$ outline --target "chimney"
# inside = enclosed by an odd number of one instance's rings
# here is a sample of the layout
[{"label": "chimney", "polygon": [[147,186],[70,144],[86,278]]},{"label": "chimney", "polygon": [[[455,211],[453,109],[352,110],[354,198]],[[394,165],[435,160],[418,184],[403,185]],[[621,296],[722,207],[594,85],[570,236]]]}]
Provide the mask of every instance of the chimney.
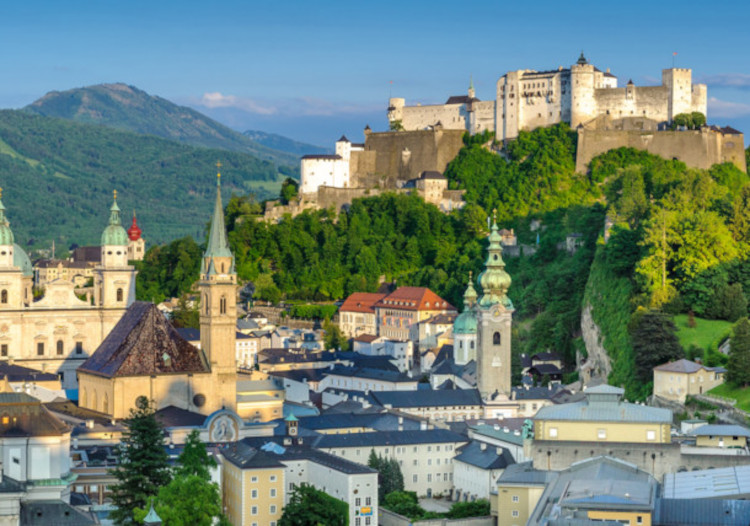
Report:
[{"label": "chimney", "polygon": [[498,456],[502,456],[503,454],[503,448],[501,447],[497,447],[496,449],[496,453]]},{"label": "chimney", "polygon": [[420,424],[420,430],[427,430],[427,422],[425,421],[421,421]]},{"label": "chimney", "polygon": [[399,416],[398,418],[398,422],[399,424],[403,424],[403,416]]},{"label": "chimney", "polygon": [[485,451],[487,448],[487,444],[483,442],[481,443],[480,444],[480,449],[481,451]]},{"label": "chimney", "polygon": [[94,421],[93,419],[90,419],[86,420],[86,428],[91,429],[95,428],[94,427]]}]

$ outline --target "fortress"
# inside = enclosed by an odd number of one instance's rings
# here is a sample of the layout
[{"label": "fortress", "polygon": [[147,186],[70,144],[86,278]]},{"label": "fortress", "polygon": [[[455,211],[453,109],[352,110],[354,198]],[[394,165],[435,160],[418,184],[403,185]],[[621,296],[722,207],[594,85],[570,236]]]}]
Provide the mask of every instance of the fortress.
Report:
[{"label": "fortress", "polygon": [[602,115],[610,115],[617,118],[640,117],[662,123],[671,122],[676,114],[698,112],[706,114],[707,90],[705,85],[692,83],[691,69],[673,68],[663,70],[661,86],[636,87],[630,80],[624,88],[619,88],[617,78],[608,70],[602,71],[594,66],[581,54],[577,62],[569,67],[546,71],[520,70],[508,72],[497,81],[496,101],[481,101],[475,97],[473,86],[469,88],[467,96],[451,96],[444,105],[406,106],[404,98],[390,98],[388,116],[392,129],[415,130],[428,129],[440,124],[443,128],[467,131],[473,134],[489,130],[494,132],[498,141],[518,137],[518,132],[565,122],[575,128]]}]

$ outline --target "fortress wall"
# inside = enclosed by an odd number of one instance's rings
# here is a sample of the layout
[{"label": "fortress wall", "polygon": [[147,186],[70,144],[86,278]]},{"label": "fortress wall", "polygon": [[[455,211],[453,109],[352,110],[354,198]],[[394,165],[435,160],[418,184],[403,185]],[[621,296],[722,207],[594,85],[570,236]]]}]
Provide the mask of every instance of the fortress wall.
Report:
[{"label": "fortress wall", "polygon": [[621,147],[630,147],[646,151],[668,159],[676,159],[686,163],[689,167],[707,169],[714,164],[730,161],[741,169],[746,170],[744,159],[744,143],[742,135],[724,135],[717,131],[708,129],[689,131],[659,131],[653,132],[579,129],[576,168],[579,173],[585,173],[592,158],[607,151]]},{"label": "fortress wall", "polygon": [[374,167],[368,162],[367,171],[355,174],[359,185],[364,181],[373,181],[381,186],[397,187],[396,182],[417,178],[424,171],[438,171],[442,173],[450,161],[454,159],[463,145],[463,130],[425,130],[417,131],[371,133],[366,136],[365,153],[374,152]]},{"label": "fortress wall", "polygon": [[[668,114],[668,90],[662,86],[650,86],[644,87],[599,89],[595,90],[595,98],[599,114],[606,114],[607,112],[614,117],[642,116],[659,121],[666,121]],[[629,98],[628,90],[633,94]]]},{"label": "fortress wall", "polygon": [[495,109],[496,105],[495,101],[482,101],[478,102],[472,103],[472,111],[474,121],[472,127],[472,133],[481,133],[487,130],[495,131]]},{"label": "fortress wall", "polygon": [[317,205],[322,209],[333,207],[338,210],[343,206],[351,203],[353,199],[376,196],[387,192],[392,193],[404,193],[411,190],[393,189],[357,188],[336,188],[323,186],[319,188],[317,198]]},{"label": "fortress wall", "polygon": [[463,130],[467,129],[465,116],[461,111],[461,104],[452,104],[449,105],[405,106],[401,111],[401,115],[402,125],[406,131],[422,130],[427,127],[432,126],[439,122],[447,129],[459,129]]}]

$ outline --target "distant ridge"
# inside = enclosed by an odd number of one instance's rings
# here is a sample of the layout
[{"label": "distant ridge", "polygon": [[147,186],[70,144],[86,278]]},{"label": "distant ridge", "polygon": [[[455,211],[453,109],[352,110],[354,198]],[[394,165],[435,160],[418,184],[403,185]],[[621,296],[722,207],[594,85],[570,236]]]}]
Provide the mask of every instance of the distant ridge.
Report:
[{"label": "distant ridge", "polygon": [[291,168],[295,174],[298,169],[298,156],[264,146],[193,109],[175,104],[163,98],[151,95],[135,87],[122,83],[110,83],[59,91],[51,91],[22,110],[44,116],[55,117],[90,124],[96,124],[137,133],[153,135],[195,146],[223,149],[251,154],[261,159]]},{"label": "distant ridge", "polygon": [[333,153],[332,149],[300,142],[281,135],[255,130],[248,130],[242,133],[255,142],[272,149],[289,153],[294,155],[301,156],[309,154],[326,154]]}]

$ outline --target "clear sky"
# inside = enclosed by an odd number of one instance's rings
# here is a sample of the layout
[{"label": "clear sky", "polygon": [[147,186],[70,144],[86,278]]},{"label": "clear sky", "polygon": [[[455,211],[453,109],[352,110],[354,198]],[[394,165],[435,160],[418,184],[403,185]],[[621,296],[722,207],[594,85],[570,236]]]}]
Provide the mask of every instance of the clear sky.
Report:
[{"label": "clear sky", "polygon": [[259,129],[329,147],[344,132],[353,140],[361,140],[365,123],[377,130],[385,128],[388,94],[423,103],[443,102],[450,94],[464,94],[472,74],[479,99],[494,99],[495,82],[506,71],[519,68],[550,69],[574,63],[581,51],[600,69],[610,68],[623,86],[630,78],[638,85],[659,83],[661,69],[670,66],[676,51],[676,66],[693,68],[693,79],[708,83],[709,123],[730,124],[750,134],[750,2],[670,1],[654,0],[549,2],[372,0],[368,1],[253,1],[65,0],[5,0],[0,13],[0,108],[20,108],[49,92],[105,82],[123,82],[181,104],[189,105],[238,130]]}]

